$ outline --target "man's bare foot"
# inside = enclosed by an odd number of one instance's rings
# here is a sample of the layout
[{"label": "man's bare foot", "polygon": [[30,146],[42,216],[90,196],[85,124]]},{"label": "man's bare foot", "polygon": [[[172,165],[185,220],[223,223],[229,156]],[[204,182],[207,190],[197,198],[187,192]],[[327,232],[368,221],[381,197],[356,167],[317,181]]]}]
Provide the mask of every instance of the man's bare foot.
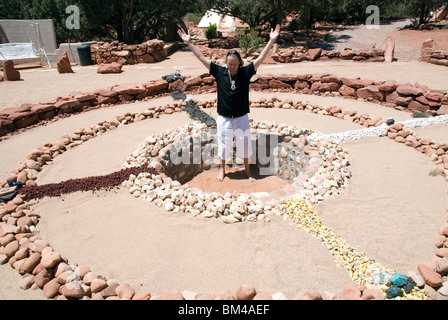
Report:
[{"label": "man's bare foot", "polygon": [[246,177],[248,178],[250,182],[253,182],[257,180],[249,173],[246,173]]},{"label": "man's bare foot", "polygon": [[216,178],[218,181],[222,182],[225,176],[225,172],[224,171],[220,171],[220,172]]}]

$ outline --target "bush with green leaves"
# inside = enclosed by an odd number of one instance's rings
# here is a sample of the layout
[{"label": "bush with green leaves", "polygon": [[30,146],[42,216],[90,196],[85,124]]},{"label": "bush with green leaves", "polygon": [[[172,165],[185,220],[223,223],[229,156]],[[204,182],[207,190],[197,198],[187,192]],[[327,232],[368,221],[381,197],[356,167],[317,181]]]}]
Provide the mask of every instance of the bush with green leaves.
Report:
[{"label": "bush with green leaves", "polygon": [[264,41],[264,39],[259,36],[259,33],[261,28],[260,27],[256,27],[248,30],[238,30],[237,33],[239,37],[239,46],[243,53],[247,53],[251,50],[252,52],[257,50],[259,47]]},{"label": "bush with green leaves", "polygon": [[205,35],[208,40],[217,38],[217,25],[215,24],[209,24],[209,25],[206,30]]}]

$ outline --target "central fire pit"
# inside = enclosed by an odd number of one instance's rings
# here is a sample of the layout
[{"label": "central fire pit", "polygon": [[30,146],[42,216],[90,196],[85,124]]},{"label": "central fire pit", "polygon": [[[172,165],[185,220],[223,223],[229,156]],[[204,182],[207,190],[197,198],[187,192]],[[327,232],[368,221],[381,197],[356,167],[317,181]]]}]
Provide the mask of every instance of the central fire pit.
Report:
[{"label": "central fire pit", "polygon": [[[220,217],[227,223],[247,220],[251,221],[262,220],[268,215],[276,212],[275,205],[280,196],[289,196],[293,194],[301,194],[313,203],[324,200],[324,197],[338,194],[350,175],[349,162],[346,158],[346,152],[337,144],[317,142],[307,139],[311,131],[264,121],[251,120],[251,140],[253,153],[249,160],[251,166],[257,168],[260,176],[275,176],[285,180],[285,185],[277,192],[263,192],[247,193],[234,191],[223,194],[209,190],[204,190],[189,186],[188,182],[205,171],[218,169],[221,161],[217,154],[217,146],[216,129],[197,122],[180,128],[175,128],[147,138],[125,163],[125,167],[140,166],[154,167],[156,174],[142,173],[137,176],[131,175],[128,181],[123,183],[135,197],[141,197],[169,211],[181,213],[189,213],[194,216],[213,217]],[[244,168],[243,159],[235,157],[226,165],[231,168]],[[235,144],[232,153],[237,153]]]}]

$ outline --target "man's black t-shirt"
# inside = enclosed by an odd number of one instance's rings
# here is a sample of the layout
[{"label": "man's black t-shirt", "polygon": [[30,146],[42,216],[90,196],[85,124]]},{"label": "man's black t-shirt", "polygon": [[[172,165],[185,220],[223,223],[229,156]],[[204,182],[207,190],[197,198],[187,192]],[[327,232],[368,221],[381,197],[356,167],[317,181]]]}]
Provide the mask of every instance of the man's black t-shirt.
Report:
[{"label": "man's black t-shirt", "polygon": [[216,64],[212,62],[210,66],[210,74],[215,77],[217,83],[218,99],[218,104],[217,111],[219,115],[230,118],[234,118],[246,115],[249,111],[249,91],[250,79],[256,72],[253,63],[239,69],[237,75],[231,78],[235,80],[236,90],[231,90],[231,82],[228,68]]}]

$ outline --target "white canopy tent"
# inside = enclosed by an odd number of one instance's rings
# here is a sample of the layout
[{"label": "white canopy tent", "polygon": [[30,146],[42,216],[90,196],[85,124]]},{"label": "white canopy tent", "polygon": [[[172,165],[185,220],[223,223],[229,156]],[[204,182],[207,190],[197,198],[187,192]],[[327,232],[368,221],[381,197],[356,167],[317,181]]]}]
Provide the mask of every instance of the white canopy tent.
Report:
[{"label": "white canopy tent", "polygon": [[212,10],[208,10],[204,15],[198,25],[199,28],[208,28],[210,24],[217,24],[217,30],[225,34],[233,32],[238,29],[249,28],[249,25],[243,22],[238,18],[226,15],[221,14]]}]

